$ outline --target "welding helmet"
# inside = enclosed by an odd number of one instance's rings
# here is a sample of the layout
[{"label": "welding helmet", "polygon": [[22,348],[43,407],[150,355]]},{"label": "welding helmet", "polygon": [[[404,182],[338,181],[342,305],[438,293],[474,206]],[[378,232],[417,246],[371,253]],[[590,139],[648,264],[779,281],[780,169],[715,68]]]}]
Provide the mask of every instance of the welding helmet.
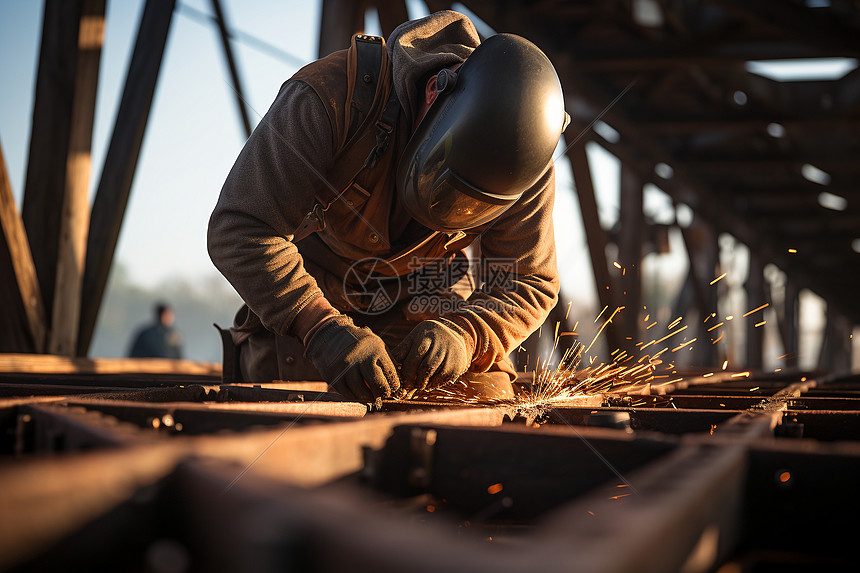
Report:
[{"label": "welding helmet", "polygon": [[564,110],[562,90],[556,72],[546,55],[532,43],[516,35],[500,34],[491,37],[478,46],[458,70],[442,69],[437,76],[438,95],[408,143],[398,166],[397,190],[400,201],[415,220],[432,229],[449,232],[473,228],[493,220],[513,204],[546,170],[561,134],[570,119]]}]

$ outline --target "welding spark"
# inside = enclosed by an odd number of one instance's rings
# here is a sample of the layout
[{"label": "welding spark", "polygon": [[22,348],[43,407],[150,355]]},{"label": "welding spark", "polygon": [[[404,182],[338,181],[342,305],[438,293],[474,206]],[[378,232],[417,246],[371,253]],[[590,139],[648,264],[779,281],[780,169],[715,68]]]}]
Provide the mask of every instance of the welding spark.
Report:
[{"label": "welding spark", "polygon": [[715,283],[719,281],[726,276],[727,273],[723,273],[723,274],[719,276],[710,282],[710,285],[714,285]]},{"label": "welding spark", "polygon": [[754,309],[749,311],[741,316],[746,317],[752,314],[769,306],[769,302],[764,304]]},{"label": "welding spark", "polygon": [[[606,363],[597,361],[597,356],[588,354],[606,328],[625,307],[620,305],[605,319],[589,344],[576,339],[564,352],[558,348],[560,339],[567,335],[576,335],[576,324],[573,332],[560,332],[560,323],[556,324],[552,353],[547,357],[536,356],[532,384],[521,390],[514,398],[492,399],[473,397],[467,392],[468,384],[460,381],[434,391],[434,396],[448,403],[473,404],[488,404],[511,407],[518,414],[535,420],[546,418],[553,406],[569,402],[583,396],[615,392],[634,392],[660,380],[662,385],[679,382],[684,379],[676,374],[674,364],[664,364],[660,356],[669,350],[668,346],[657,352],[645,353],[644,349],[663,341],[687,329],[686,325],[676,328],[659,340],[653,340],[644,346],[642,342],[634,344],[638,351],[638,356],[631,355],[627,349],[615,349],[610,352],[610,359]],[[675,350],[689,346],[695,342],[695,338],[678,346]],[[557,361],[551,357],[557,349],[562,355]],[[671,328],[679,326],[681,317],[672,322]],[[529,367],[530,357],[526,354],[526,370],[533,370]],[[604,316],[609,307],[604,307],[597,319]],[[638,405],[646,403],[641,400]]]}]

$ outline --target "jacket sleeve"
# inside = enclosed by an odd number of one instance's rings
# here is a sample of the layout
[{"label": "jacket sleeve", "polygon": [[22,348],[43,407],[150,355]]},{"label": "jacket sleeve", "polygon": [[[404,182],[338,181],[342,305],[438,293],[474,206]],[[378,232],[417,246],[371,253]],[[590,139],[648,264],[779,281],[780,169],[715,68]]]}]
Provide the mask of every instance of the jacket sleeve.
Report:
[{"label": "jacket sleeve", "polygon": [[272,106],[245,144],[226,180],[209,222],[207,241],[209,254],[214,264],[268,329],[279,334],[286,334],[297,314],[310,302],[323,295],[315,280],[305,270],[301,256],[292,240],[292,235],[305,215],[314,205],[315,190],[325,184],[324,177],[332,163],[333,141],[331,125],[321,100],[308,85],[298,81],[285,82]]},{"label": "jacket sleeve", "polygon": [[480,238],[482,284],[454,314],[445,316],[465,330],[475,344],[472,369],[485,372],[493,363],[503,359],[542,324],[549,312],[557,302],[560,285],[556,260],[555,241],[552,215],[555,191],[554,170],[551,164],[538,182],[525,192],[521,199],[483,232]]}]

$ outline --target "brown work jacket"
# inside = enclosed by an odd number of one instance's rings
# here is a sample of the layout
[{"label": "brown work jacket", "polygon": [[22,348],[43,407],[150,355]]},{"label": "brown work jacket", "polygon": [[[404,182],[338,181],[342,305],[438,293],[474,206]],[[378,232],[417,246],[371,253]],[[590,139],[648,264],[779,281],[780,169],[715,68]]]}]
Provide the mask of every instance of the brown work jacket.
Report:
[{"label": "brown work jacket", "polygon": [[[325,296],[338,311],[352,312],[346,296],[355,281],[345,280],[344,270],[368,257],[389,261],[399,275],[414,269],[417,261],[441,272],[473,241],[484,261],[506,261],[514,269],[504,282],[480,285],[446,316],[465,329],[476,343],[471,370],[482,371],[501,361],[541,324],[557,299],[559,287],[552,219],[554,176],[552,164],[518,202],[489,225],[452,234],[429,231],[420,235],[395,194],[396,168],[411,133],[410,114],[402,112],[391,143],[375,168],[360,173],[350,188],[325,213],[325,229],[294,243],[294,234],[338,166],[336,154],[343,132],[348,73],[345,52],[339,52],[306,66],[282,86],[279,96],[249,139],[228,176],[210,221],[208,243],[211,259],[269,331],[286,335],[295,316],[314,297]],[[418,313],[412,319],[427,318]]]}]

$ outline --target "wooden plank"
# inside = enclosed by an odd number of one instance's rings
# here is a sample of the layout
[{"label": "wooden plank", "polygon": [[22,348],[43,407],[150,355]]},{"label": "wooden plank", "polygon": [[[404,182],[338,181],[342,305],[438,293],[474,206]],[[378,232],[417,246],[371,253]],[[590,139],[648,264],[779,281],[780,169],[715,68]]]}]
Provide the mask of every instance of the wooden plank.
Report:
[{"label": "wooden plank", "polygon": [[46,326],[50,328],[53,306],[62,203],[71,122],[82,0],[45,0],[40,52],[34,99],[32,123],[22,215],[29,241],[45,308]]},{"label": "wooden plank", "polygon": [[0,235],[0,275],[6,277],[0,289],[0,297],[6,315],[0,333],[0,351],[30,351],[43,352],[46,334],[44,309],[36,271],[25,228],[16,207],[1,145],[0,146],[0,227],[2,231]]},{"label": "wooden plank", "polygon": [[0,373],[67,374],[142,374],[193,374],[215,376],[220,375],[220,364],[187,360],[179,360],[148,358],[103,358],[87,359],[48,355],[0,353]]},{"label": "wooden plank", "polygon": [[131,59],[104,166],[93,205],[88,236],[86,265],[81,302],[82,307],[77,352],[79,356],[86,355],[91,341],[108,278],[132,184],[148,118],[175,2],[148,0],[144,8],[133,53]]},{"label": "wooden plank", "polygon": [[92,137],[101,50],[104,41],[105,9],[106,0],[84,0],[80,21],[79,36],[68,158],[60,224],[60,240],[57,253],[57,269],[54,296],[52,324],[48,348],[51,353],[70,356],[76,353],[86,248],[89,219],[89,190]]}]

